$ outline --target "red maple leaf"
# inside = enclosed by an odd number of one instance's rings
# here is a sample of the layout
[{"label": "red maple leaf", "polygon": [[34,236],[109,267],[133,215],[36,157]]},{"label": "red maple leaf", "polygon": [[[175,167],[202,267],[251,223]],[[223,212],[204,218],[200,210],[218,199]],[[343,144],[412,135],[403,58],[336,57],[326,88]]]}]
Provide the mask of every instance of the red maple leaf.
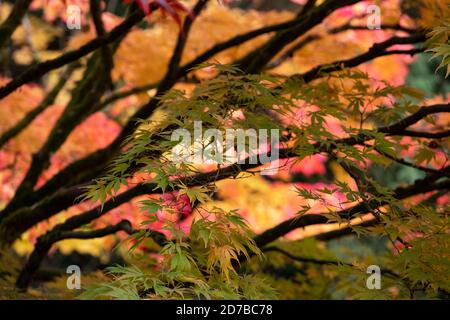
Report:
[{"label": "red maple leaf", "polygon": [[147,15],[151,14],[151,10],[152,4],[158,7],[162,10],[163,14],[166,14],[172,17],[176,21],[179,26],[181,26],[181,20],[180,13],[191,14],[191,11],[187,8],[182,3],[177,0],[123,0],[124,3],[128,4],[132,2],[136,2],[140,9]]}]

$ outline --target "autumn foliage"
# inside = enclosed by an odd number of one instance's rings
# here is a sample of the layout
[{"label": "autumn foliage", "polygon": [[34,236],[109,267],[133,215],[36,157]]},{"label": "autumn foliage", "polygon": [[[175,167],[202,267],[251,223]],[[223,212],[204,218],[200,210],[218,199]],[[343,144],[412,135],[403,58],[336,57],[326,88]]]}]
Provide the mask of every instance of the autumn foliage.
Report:
[{"label": "autumn foliage", "polygon": [[[376,298],[400,299],[450,298],[450,115],[448,74],[450,70],[450,4],[448,0],[320,1],[276,1],[140,0],[19,0],[0,4],[0,297],[9,298],[30,288],[54,287],[55,297],[67,295],[60,277],[49,284],[39,281],[39,269],[57,253],[81,252],[109,261],[113,250],[123,263],[89,274],[81,298],[309,299]],[[171,157],[173,132],[180,128],[192,133],[198,120],[205,129],[277,130],[281,138],[278,145],[267,147],[280,152],[273,175],[260,174],[274,163],[175,163]],[[367,266],[379,265],[384,278],[380,291],[366,287]],[[72,6],[79,8],[79,29],[67,29],[74,21]]]}]

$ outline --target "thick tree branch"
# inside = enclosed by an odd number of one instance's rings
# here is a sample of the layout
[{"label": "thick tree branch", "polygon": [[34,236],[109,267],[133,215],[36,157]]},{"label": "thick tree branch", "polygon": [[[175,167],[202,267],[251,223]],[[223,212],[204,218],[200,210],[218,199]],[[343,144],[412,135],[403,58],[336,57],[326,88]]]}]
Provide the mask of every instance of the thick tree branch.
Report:
[{"label": "thick tree branch", "polygon": [[5,21],[0,25],[0,48],[3,48],[8,41],[10,40],[12,35],[17,28],[21,23],[22,19],[25,15],[32,1],[33,0],[16,0],[9,15]]},{"label": "thick tree branch", "polygon": [[[269,63],[265,69],[271,69],[276,67],[280,65],[285,61],[290,58],[292,58],[295,53],[309,44],[314,41],[322,39],[322,36],[315,34],[310,34],[305,37],[299,41],[293,46],[287,50],[279,57],[275,60]],[[370,31],[366,26],[356,26],[348,23],[339,27],[333,28],[328,31],[328,35],[335,35],[347,31],[351,30]],[[401,31],[406,32],[411,34],[418,31],[416,30],[407,28],[397,24],[386,24],[381,26],[381,30],[390,30]]]},{"label": "thick tree branch", "polygon": [[271,39],[263,45],[248,54],[238,61],[238,65],[245,73],[259,73],[275,56],[275,55],[287,45],[304,34],[323,21],[327,17],[336,10],[340,8],[354,4],[361,0],[327,0],[320,5],[306,12],[305,15],[301,15],[303,21],[298,25],[285,31],[279,32]]},{"label": "thick tree branch", "polygon": [[106,67],[101,60],[101,55],[95,54],[89,59],[83,78],[73,92],[69,103],[51,131],[47,139],[40,149],[33,155],[31,164],[23,180],[17,189],[14,197],[10,204],[11,206],[16,202],[33,188],[43,170],[47,168],[50,163],[50,158],[59,148],[65,141],[75,127],[92,113],[92,106],[99,100],[106,88],[107,82],[105,78],[107,78],[110,70],[105,70]]},{"label": "thick tree branch", "polygon": [[327,241],[338,238],[355,233],[353,227],[360,227],[364,228],[372,226],[380,222],[375,217],[364,221],[360,223],[354,224],[352,226],[348,226],[344,228],[339,229],[321,233],[314,236],[315,239],[322,241]]},{"label": "thick tree branch", "polygon": [[450,136],[450,130],[446,130],[441,132],[434,132],[436,133],[430,132],[422,132],[410,130],[404,130],[403,133],[403,135],[411,137],[415,137],[431,139],[440,139],[445,138]]},{"label": "thick tree branch", "polygon": [[[104,25],[103,26],[102,15],[100,4],[101,0],[90,0],[90,9],[97,36],[98,37],[103,37],[106,33]],[[101,47],[101,51],[103,59],[105,66],[105,70],[113,71],[113,57],[111,49],[106,45]],[[109,87],[112,87],[112,80],[109,71],[106,81],[107,79]]]},{"label": "thick tree branch", "polygon": [[26,289],[29,285],[33,277],[52,245],[56,242],[67,239],[89,239],[98,238],[117,233],[118,231],[123,231],[129,234],[136,232],[132,227],[131,223],[126,220],[122,220],[117,224],[100,229],[91,231],[61,231],[50,234],[40,238],[39,239],[34,249],[16,282],[16,286],[20,289]]},{"label": "thick tree branch", "polygon": [[[305,215],[287,220],[255,237],[254,240],[258,247],[263,247],[292,231],[296,229],[305,227],[310,225],[323,224],[328,223],[328,218],[320,214],[305,214]],[[400,200],[419,194],[437,190],[446,189],[450,188],[450,180],[439,182],[431,183],[439,178],[439,176],[435,176],[431,177],[427,177],[418,181],[414,184],[405,188],[402,187],[395,190],[394,197]],[[369,201],[372,203],[361,203],[350,208],[337,212],[337,213],[341,218],[346,219],[352,218],[356,213],[365,213],[367,206],[373,208],[374,206],[378,207],[386,204],[375,201]]]},{"label": "thick tree branch", "polygon": [[[135,119],[143,119],[148,117],[158,106],[157,95],[135,113],[131,120],[125,125],[120,135],[109,146],[94,153],[70,165],[59,173],[44,186],[40,191],[40,196],[47,194],[55,190],[55,188],[62,186],[58,182],[66,183],[66,182],[71,180],[70,178],[73,172],[82,172],[86,167],[93,168],[99,168],[94,170],[92,174],[86,174],[86,180],[95,177],[97,173],[101,171],[101,168],[105,161],[109,160],[111,156],[115,154],[119,149],[126,137],[132,133],[136,127],[136,123]],[[160,95],[165,87],[170,88],[173,83],[171,85],[168,77],[163,81],[164,85],[160,84],[158,92]],[[29,204],[40,198],[36,194],[29,197]],[[181,77],[183,73],[177,72],[177,77]],[[183,70],[184,66],[180,68]]]},{"label": "thick tree branch", "polygon": [[[6,234],[9,234],[8,239],[14,240],[19,234],[10,232],[15,228],[8,228],[8,221],[16,226],[15,216],[19,215],[23,217],[22,222],[22,232],[39,222],[52,216],[62,210],[73,205],[75,199],[83,193],[82,187],[90,183],[89,182],[80,186],[76,186],[60,190],[53,196],[44,198],[44,200],[30,207],[26,207],[9,214],[13,217],[4,220],[5,230]],[[262,164],[250,164],[247,160],[244,164],[236,164],[207,173],[203,173],[193,176],[184,178],[182,181],[188,187],[237,176],[240,172],[256,168]],[[425,117],[431,114],[443,112],[450,112],[450,104],[440,104],[420,108],[417,112],[389,126],[379,128],[377,131],[390,135],[402,134],[402,131],[409,126],[416,123]],[[339,144],[354,145],[361,144],[374,138],[366,133],[362,133],[355,136],[335,140],[328,142],[319,142],[314,145],[316,153],[329,153],[336,149]],[[139,185],[131,189],[131,194],[136,191],[135,196],[146,193],[159,193],[162,191],[157,189],[155,184],[149,183],[142,187]],[[280,159],[292,158],[296,156],[295,150],[287,149],[279,149]],[[109,205],[107,201],[104,206]],[[111,198],[112,204],[114,200]]]},{"label": "thick tree branch", "polygon": [[57,58],[33,65],[17,77],[10,81],[4,86],[0,88],[0,99],[8,95],[21,86],[37,79],[50,71],[61,67],[77,60],[104,46],[114,42],[129,31],[139,22],[145,17],[141,10],[136,10],[124,21],[108,33],[101,37],[98,37],[90,41],[78,49],[67,52]]},{"label": "thick tree branch", "polygon": [[304,5],[300,11],[298,15],[299,16],[301,17],[302,16],[315,7],[317,0],[308,0]]},{"label": "thick tree branch", "polygon": [[394,36],[385,41],[373,45],[368,51],[349,59],[337,61],[333,63],[324,65],[320,65],[303,74],[299,74],[291,76],[291,80],[302,80],[306,82],[309,82],[315,79],[336,71],[339,71],[345,68],[352,68],[379,57],[397,54],[405,54],[412,55],[423,52],[425,49],[393,50],[387,51],[385,50],[394,45],[414,44],[417,43],[424,42],[426,39],[425,35],[420,34],[406,37],[400,37]]}]

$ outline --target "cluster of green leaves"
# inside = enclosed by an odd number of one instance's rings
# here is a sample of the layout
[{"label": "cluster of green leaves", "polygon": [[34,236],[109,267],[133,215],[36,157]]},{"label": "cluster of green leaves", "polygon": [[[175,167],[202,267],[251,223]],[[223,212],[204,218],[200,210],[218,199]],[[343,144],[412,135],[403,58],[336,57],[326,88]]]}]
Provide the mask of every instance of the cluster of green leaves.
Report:
[{"label": "cluster of green leaves", "polygon": [[[448,297],[450,282],[450,264],[449,245],[450,237],[448,233],[449,225],[448,207],[437,210],[431,206],[419,205],[411,208],[407,211],[399,210],[391,210],[385,215],[381,216],[382,222],[376,226],[369,228],[368,235],[377,241],[384,238],[390,239],[385,243],[391,243],[391,249],[380,252],[367,251],[359,262],[353,266],[342,265],[335,269],[339,279],[337,289],[346,296],[358,299],[432,299]],[[370,290],[365,286],[368,275],[366,271],[367,266],[372,264],[381,265],[381,290]],[[390,240],[395,239],[395,243]]]},{"label": "cluster of green leaves", "polygon": [[[448,297],[450,281],[449,274],[449,224],[448,207],[437,210],[431,206],[418,205],[405,212],[392,210],[382,217],[382,221],[357,238],[344,238],[325,243],[310,238],[291,242],[277,242],[272,245],[290,253],[291,258],[277,251],[265,253],[264,264],[256,260],[251,261],[246,266],[252,273],[262,273],[268,276],[268,280],[279,293],[279,298],[285,299],[432,299]],[[380,266],[381,275],[381,289],[369,289],[366,282],[371,274],[367,272],[367,268],[372,265]],[[391,239],[397,239],[394,249]],[[298,261],[292,258],[299,257]]]},{"label": "cluster of green leaves", "polygon": [[[114,161],[108,174],[87,190],[86,197],[103,202],[138,172],[148,175],[148,183],[153,183],[158,194],[176,191],[176,201],[185,195],[196,209],[197,218],[192,224],[189,234],[182,232],[178,224],[170,219],[163,220],[164,228],[170,235],[167,244],[155,251],[159,259],[142,267],[115,267],[110,269],[114,281],[87,291],[83,297],[142,298],[227,298],[232,299],[273,297],[272,280],[257,280],[245,271],[253,270],[239,268],[239,263],[262,254],[255,245],[248,227],[236,211],[229,212],[207,206],[216,190],[213,180],[187,187],[186,178],[200,172],[195,165],[171,162],[171,150],[179,142],[171,140],[173,130],[180,128],[193,132],[195,128],[195,121],[202,121],[203,130],[213,128],[225,133],[226,129],[282,129],[283,144],[293,149],[297,160],[319,153],[325,153],[347,171],[357,184],[356,190],[343,181],[335,181],[335,186],[318,189],[314,191],[298,188],[299,196],[323,203],[329,212],[323,214],[332,222],[348,225],[352,217],[336,213],[343,207],[362,202],[367,204],[367,211],[381,219],[378,227],[370,229],[353,228],[359,234],[387,234],[392,243],[401,237],[406,225],[412,226],[406,233],[422,235],[413,240],[421,243],[411,252],[408,248],[394,259],[391,253],[381,260],[397,269],[398,279],[389,278],[392,287],[406,287],[409,293],[420,282],[424,288],[442,289],[439,275],[430,276],[420,263],[426,251],[446,239],[446,226],[439,235],[430,236],[421,230],[422,213],[408,207],[394,197],[392,190],[367,174],[369,160],[378,165],[389,166],[403,148],[396,139],[378,131],[374,126],[388,125],[416,111],[418,107],[412,102],[423,98],[419,92],[405,86],[394,87],[384,83],[376,87],[367,74],[357,71],[345,71],[308,84],[282,77],[244,74],[233,66],[219,65],[203,65],[199,68],[214,67],[218,73],[214,78],[201,81],[191,93],[173,89],[160,98],[160,107],[154,118],[142,122],[141,127],[128,141],[128,149]],[[371,259],[344,264],[324,265],[319,269],[308,266],[295,282],[301,281],[300,296],[314,290],[316,297],[330,296],[330,285],[352,297],[365,297],[370,294],[365,287],[353,287],[355,277],[367,276],[363,268]],[[152,234],[146,227],[162,219],[160,213],[169,213],[174,210],[163,200],[152,197],[140,204],[148,216],[141,231],[131,237],[134,242],[132,249],[136,248]],[[342,192],[346,200],[336,205],[327,204],[326,198]],[[357,146],[341,142],[342,136],[358,137],[360,141],[368,141]],[[343,133],[339,134],[327,128],[332,119],[347,125],[339,127]],[[432,160],[425,145],[418,153],[416,161]],[[391,213],[414,212],[407,224],[403,220],[405,216]],[[269,263],[257,263],[257,268],[273,268],[272,258]],[[375,293],[384,297],[393,294],[389,290]],[[298,213],[307,214],[311,208],[305,205]],[[429,255],[423,260],[435,263],[436,257]],[[429,216],[442,214],[432,209],[427,211]],[[299,246],[318,246],[305,241]],[[445,268],[448,258],[439,262]],[[318,272],[322,274],[318,277],[309,277]],[[331,255],[323,250],[322,257]],[[201,141],[205,145],[214,141]]]},{"label": "cluster of green leaves", "polygon": [[[282,139],[286,146],[292,147],[298,161],[320,151],[327,153],[333,149],[340,159],[348,160],[356,167],[361,167],[367,159],[386,164],[386,159],[373,154],[374,148],[393,156],[401,147],[396,141],[386,139],[384,134],[364,127],[368,123],[387,124],[417,110],[417,106],[411,103],[411,99],[396,101],[389,106],[385,102],[401,97],[419,98],[420,93],[408,87],[393,87],[386,84],[381,88],[371,89],[371,80],[366,73],[354,70],[345,71],[324,80],[306,84],[283,77],[244,74],[233,66],[215,64],[199,65],[199,68],[214,67],[219,74],[214,78],[202,81],[189,93],[178,90],[171,90],[160,98],[160,109],[153,118],[142,122],[141,126],[133,136],[128,139],[129,148],[120,156],[115,159],[108,174],[87,190],[86,197],[91,199],[104,201],[107,197],[113,195],[137,172],[148,174],[161,190],[185,188],[177,180],[196,172],[196,168],[191,163],[171,161],[171,151],[179,142],[172,139],[174,129],[185,129],[194,136],[196,122],[201,120],[203,131],[212,128],[220,131],[225,138],[227,129],[279,129],[282,133]],[[348,124],[341,129],[350,136],[363,135],[374,140],[374,146],[361,149],[344,143],[339,143],[339,137],[330,131],[328,125],[331,118]],[[202,149],[214,142],[211,137],[200,142]],[[193,140],[191,152],[196,152],[198,141]],[[246,150],[249,150],[249,140],[245,139]],[[222,153],[226,155],[226,144]],[[351,125],[350,120],[359,125]]]},{"label": "cluster of green leaves", "polygon": [[[145,260],[145,267],[132,266],[117,266],[107,269],[114,279],[110,282],[98,285],[88,289],[81,297],[86,299],[99,298],[133,299],[258,299],[274,297],[274,291],[266,282],[263,277],[236,272],[240,261],[254,255],[260,256],[260,252],[252,240],[252,234],[243,219],[234,212],[226,212],[216,208],[208,212],[209,216],[193,221],[189,236],[183,233],[176,224],[167,223],[165,229],[171,232],[172,237],[156,254],[159,258],[152,261],[147,254],[140,258]],[[138,241],[143,241],[144,238],[133,237]]]},{"label": "cluster of green leaves", "polygon": [[[450,226],[449,206],[437,207],[422,204],[413,207],[405,211],[398,208],[392,208],[389,213],[383,217],[384,227],[383,231],[388,233],[391,239],[397,239],[402,249],[389,263],[392,269],[397,270],[401,274],[403,278],[408,279],[410,288],[419,290],[429,294],[437,294],[439,290],[450,291],[450,236],[448,233]],[[381,234],[382,230],[374,226],[372,232]]]},{"label": "cluster of green leaves", "polygon": [[[336,186],[313,190],[297,186],[298,193],[302,198],[320,202],[330,211],[327,215],[331,222],[347,223],[348,219],[344,216],[340,216],[337,212],[350,205],[360,202],[371,203],[374,208],[384,204],[402,206],[401,202],[394,198],[391,190],[366,173],[373,164],[385,167],[391,166],[396,158],[407,146],[398,143],[401,137],[392,137],[377,130],[378,127],[387,126],[417,111],[419,106],[413,102],[423,99],[422,92],[406,86],[392,86],[383,82],[378,86],[374,86],[371,79],[363,72],[352,70],[348,70],[338,74],[330,76],[326,81],[318,82],[308,85],[306,90],[301,90],[297,97],[303,101],[307,101],[311,105],[319,105],[321,110],[313,110],[307,114],[309,121],[294,128],[298,137],[294,143],[298,161],[310,155],[320,152],[327,154],[347,172],[357,184],[357,189],[351,187],[345,182],[338,179],[333,182]],[[425,160],[429,163],[435,155],[434,151],[423,144],[414,159],[419,163]],[[334,118],[341,124],[340,129],[345,133],[338,136],[327,129],[327,125],[329,120]],[[330,204],[326,199],[327,195],[339,199],[339,193],[344,195],[345,200],[335,204]],[[299,214],[308,214],[311,208],[307,203],[299,209]],[[349,144],[341,137],[353,137],[360,142],[355,145]],[[426,117],[426,121],[433,122],[432,117]]]},{"label": "cluster of green leaves", "polygon": [[429,34],[428,45],[429,49],[426,51],[432,52],[433,54],[432,58],[440,57],[441,61],[437,69],[446,68],[446,78],[450,73],[450,19],[447,19],[443,21],[441,25],[434,28]]}]

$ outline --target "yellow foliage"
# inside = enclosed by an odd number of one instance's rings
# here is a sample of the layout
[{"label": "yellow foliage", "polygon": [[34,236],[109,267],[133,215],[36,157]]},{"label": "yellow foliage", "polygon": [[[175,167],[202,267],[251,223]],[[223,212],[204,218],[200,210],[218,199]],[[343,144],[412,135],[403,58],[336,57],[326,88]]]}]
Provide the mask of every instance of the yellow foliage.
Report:
[{"label": "yellow foliage", "polygon": [[421,8],[420,12],[421,16],[418,22],[423,28],[431,29],[435,27],[440,25],[444,19],[450,17],[450,0],[421,0]]},{"label": "yellow foliage", "polygon": [[[156,23],[150,28],[145,30],[139,29],[133,30],[124,40],[115,56],[115,67],[114,74],[116,78],[121,77],[131,84],[138,85],[157,82],[164,74],[178,35],[178,26],[171,19],[162,19],[155,15],[150,17]],[[293,14],[289,12],[269,12],[243,11],[222,6],[213,1],[203,13],[196,20],[189,34],[189,39],[182,58],[182,64],[187,63],[216,44],[248,31],[257,29],[263,26],[281,22],[292,18]],[[223,63],[229,63],[263,43],[269,35],[264,35],[237,47],[225,51],[213,58]]]},{"label": "yellow foliage", "polygon": [[34,49],[39,51],[46,49],[50,41],[51,41],[56,37],[61,35],[62,30],[52,26],[46,23],[38,18],[34,16],[30,16],[25,19],[21,26],[17,28],[12,37],[15,44],[30,44]]}]

